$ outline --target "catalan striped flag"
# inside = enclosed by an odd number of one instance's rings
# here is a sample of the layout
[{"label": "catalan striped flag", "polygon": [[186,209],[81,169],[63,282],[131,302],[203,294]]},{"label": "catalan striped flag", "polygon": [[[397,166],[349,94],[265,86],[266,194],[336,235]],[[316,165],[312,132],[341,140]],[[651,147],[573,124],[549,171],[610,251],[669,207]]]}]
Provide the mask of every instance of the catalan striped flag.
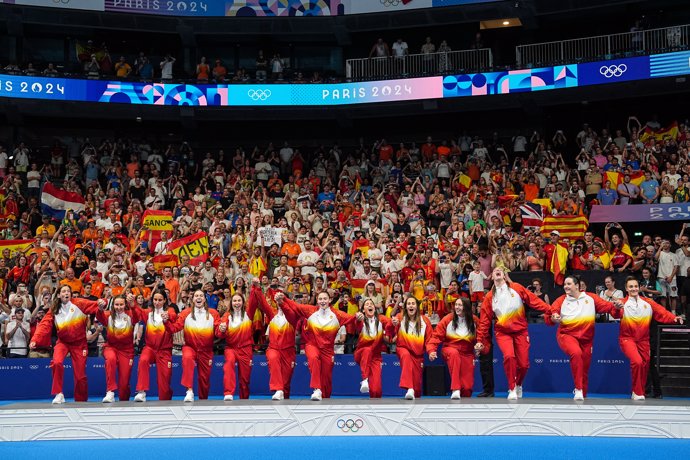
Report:
[{"label": "catalan striped flag", "polygon": [[561,238],[580,238],[584,236],[584,234],[588,227],[588,219],[584,216],[574,216],[560,215],[558,216],[545,216],[541,228],[541,234],[546,237],[550,235],[551,232],[555,230],[560,233]]}]

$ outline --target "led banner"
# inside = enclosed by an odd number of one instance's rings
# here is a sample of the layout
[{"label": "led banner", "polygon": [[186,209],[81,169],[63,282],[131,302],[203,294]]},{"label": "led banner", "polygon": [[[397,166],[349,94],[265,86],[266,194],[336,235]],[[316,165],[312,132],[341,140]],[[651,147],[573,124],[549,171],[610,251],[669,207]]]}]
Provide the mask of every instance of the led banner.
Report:
[{"label": "led banner", "polygon": [[104,11],[105,7],[104,0],[0,0],[0,3],[27,6],[32,6],[47,7],[63,9],[74,9],[100,11]]},{"label": "led banner", "polygon": [[500,0],[0,0],[0,3],[19,5],[48,7],[55,8],[91,10],[135,14],[145,14],[192,17],[288,17],[335,16],[368,13],[392,12],[418,9],[494,2]]},{"label": "led banner", "polygon": [[629,222],[655,222],[677,220],[690,221],[690,203],[669,203],[667,204],[648,204],[626,205],[597,205],[593,206],[590,216],[590,223]]},{"label": "led banner", "polygon": [[539,68],[447,76],[332,84],[234,84],[212,85],[144,83],[136,82],[0,75],[0,97],[167,106],[219,106],[234,107],[257,106],[329,106],[509,94],[552,90],[690,74],[690,50],[675,53]]}]

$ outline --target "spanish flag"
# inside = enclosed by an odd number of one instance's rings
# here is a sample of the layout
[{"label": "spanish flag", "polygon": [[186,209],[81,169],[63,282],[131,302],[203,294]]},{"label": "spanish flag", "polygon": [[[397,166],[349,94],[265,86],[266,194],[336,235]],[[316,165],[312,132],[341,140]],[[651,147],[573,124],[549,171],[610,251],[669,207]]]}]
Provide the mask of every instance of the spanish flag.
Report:
[{"label": "spanish flag", "polygon": [[256,277],[261,278],[266,272],[266,265],[262,257],[254,257],[250,259],[248,269],[249,273]]},{"label": "spanish flag", "polygon": [[472,180],[468,175],[462,174],[461,174],[459,178],[459,188],[462,193],[467,193],[467,192],[470,188],[472,184]]},{"label": "spanish flag", "polygon": [[564,281],[568,257],[569,254],[567,249],[563,245],[558,244],[551,255],[550,259],[546,261],[548,270],[553,273],[555,284],[559,285],[563,285]]},{"label": "spanish flag", "polygon": [[10,251],[10,257],[12,257],[18,252],[25,253],[30,246],[30,245],[34,243],[34,240],[4,240],[0,242],[0,257],[2,259],[4,250],[9,249]]},{"label": "spanish flag", "polygon": [[644,143],[651,139],[658,141],[662,141],[668,138],[675,140],[679,134],[678,121],[672,123],[666,127],[655,130],[647,127],[642,131],[639,137],[640,141]]},{"label": "spanish flag", "polygon": [[173,267],[179,265],[179,260],[177,255],[171,254],[166,255],[159,255],[155,256],[150,260],[153,264],[156,271],[159,271],[166,267]]},{"label": "spanish flag", "polygon": [[351,252],[353,255],[358,248],[361,251],[363,259],[368,257],[369,244],[369,241],[365,239],[360,240],[360,239],[353,241],[351,248]]}]

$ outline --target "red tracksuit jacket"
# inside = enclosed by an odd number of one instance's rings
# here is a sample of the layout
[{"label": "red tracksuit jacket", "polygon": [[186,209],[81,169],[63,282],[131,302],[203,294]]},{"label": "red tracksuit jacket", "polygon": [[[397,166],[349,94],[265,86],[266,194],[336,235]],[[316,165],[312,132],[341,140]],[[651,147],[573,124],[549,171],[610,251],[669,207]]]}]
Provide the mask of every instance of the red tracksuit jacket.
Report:
[{"label": "red tracksuit jacket", "polygon": [[73,345],[86,344],[86,329],[88,321],[88,315],[96,314],[99,311],[98,302],[79,298],[73,298],[67,305],[61,305],[57,315],[53,314],[52,309],[48,310],[43,318],[36,328],[35,334],[31,341],[40,345],[49,344],[52,331],[53,323],[55,324],[57,331],[58,338],[61,342]]},{"label": "red tracksuit jacket", "polygon": [[485,352],[490,348],[491,340],[488,334],[492,320],[496,317],[495,331],[499,333],[512,334],[527,332],[527,323],[525,311],[525,304],[534,309],[550,314],[551,310],[550,306],[524,287],[516,283],[507,283],[502,288],[489,292],[482,303],[479,324],[477,331],[477,340],[483,344]]},{"label": "red tracksuit jacket", "polygon": [[[159,350],[172,349],[173,345],[172,335],[166,330],[159,313],[155,313],[153,308],[149,309],[141,309],[141,321],[145,322],[146,326],[145,339],[146,346],[154,350]],[[177,318],[174,308],[167,308],[160,311],[167,311],[169,318],[169,322],[175,322]]]},{"label": "red tracksuit jacket", "polygon": [[[427,345],[427,353],[436,352],[440,343],[445,347],[451,347],[456,348],[462,352],[471,354],[474,353],[474,346],[477,342],[476,337],[476,330],[474,333],[470,332],[464,319],[460,316],[457,329],[453,323],[453,312],[443,317],[436,327],[432,336]],[[474,319],[475,329],[479,323],[479,320],[475,315]]]},{"label": "red tracksuit jacket", "polygon": [[[553,313],[557,313],[561,315],[561,320],[558,332],[564,334],[577,338],[578,340],[589,341],[593,340],[594,335],[595,313],[606,313],[614,315],[618,309],[610,302],[605,301],[596,295],[591,295],[585,292],[581,292],[578,298],[565,295],[558,298],[552,305],[552,309]],[[547,315],[546,320],[547,324],[552,324],[550,317]]]},{"label": "red tracksuit jacket", "polygon": [[270,306],[261,290],[257,287],[253,287],[250,293],[250,297],[255,296],[259,307],[266,317],[268,321],[268,332],[269,348],[276,350],[295,349],[295,329],[300,319],[293,310],[275,310]]},{"label": "red tracksuit jacket", "polygon": [[622,300],[624,307],[623,309],[618,309],[613,316],[621,319],[619,337],[623,339],[625,338],[645,342],[649,341],[649,331],[652,317],[659,323],[675,323],[675,316],[659,304],[648,298],[638,297],[637,300],[629,297]]},{"label": "red tracksuit jacket", "polygon": [[303,336],[306,342],[313,345],[322,350],[333,350],[336,336],[341,325],[345,325],[355,320],[355,316],[330,308],[323,313],[318,306],[299,304],[287,298],[283,300],[282,308],[286,313],[291,312],[306,319],[306,323],[303,330]]},{"label": "red tracksuit jacket", "polygon": [[404,324],[402,313],[397,315],[399,322],[395,330],[395,334],[397,334],[397,347],[406,349],[412,354],[416,356],[423,356],[424,354],[426,345],[430,339],[432,334],[433,328],[427,316],[421,315],[421,326],[419,334],[417,334],[415,323]]},{"label": "red tracksuit jacket", "polygon": [[195,311],[194,318],[191,313],[196,307],[192,307],[182,311],[175,322],[169,321],[165,323],[165,330],[171,334],[184,330],[185,345],[199,351],[212,351],[217,330],[220,323],[220,317],[217,311],[213,309]]},{"label": "red tracksuit jacket", "polygon": [[97,319],[106,327],[107,337],[107,344],[119,350],[129,350],[133,351],[133,339],[134,325],[141,321],[141,309],[137,307],[133,309],[127,309],[120,315],[110,311],[99,311],[96,315]]},{"label": "red tracksuit jacket", "polygon": [[[357,322],[356,330],[359,334],[359,338],[357,344],[357,349],[369,347],[376,351],[380,352],[384,350],[385,346],[384,341],[384,336],[391,327],[391,323],[390,319],[383,315],[378,315],[378,326],[372,317],[371,319],[365,317],[363,322]],[[368,322],[368,328],[365,328],[365,322]]]}]

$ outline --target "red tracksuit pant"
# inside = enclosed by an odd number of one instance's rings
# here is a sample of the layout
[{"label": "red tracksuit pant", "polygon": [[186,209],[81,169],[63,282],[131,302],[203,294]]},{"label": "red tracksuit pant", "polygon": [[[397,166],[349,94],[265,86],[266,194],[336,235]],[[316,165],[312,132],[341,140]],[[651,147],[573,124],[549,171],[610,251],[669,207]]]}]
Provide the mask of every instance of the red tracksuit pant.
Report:
[{"label": "red tracksuit pant", "polygon": [[85,368],[88,351],[86,341],[82,344],[67,344],[58,340],[54,348],[53,357],[51,362],[52,374],[52,385],[51,394],[55,395],[63,392],[64,370],[64,360],[68,352],[71,357],[74,376],[74,397],[75,401],[87,401],[88,397],[88,388]]},{"label": "red tracksuit pant", "polygon": [[400,382],[399,386],[404,389],[414,389],[415,397],[417,398],[421,397],[422,391],[422,384],[424,360],[423,355],[418,357],[405,348],[397,347],[396,351],[399,358],[401,370]]},{"label": "red tracksuit pant", "polygon": [[648,340],[638,342],[632,339],[626,338],[620,338],[619,343],[622,351],[630,361],[632,380],[632,391],[637,395],[645,395],[645,387],[649,370],[650,354],[650,344]]},{"label": "red tracksuit pant", "polygon": [[145,346],[141,353],[139,360],[138,369],[137,382],[136,387],[137,391],[148,391],[150,387],[150,367],[152,363],[156,363],[157,374],[158,396],[159,400],[172,400],[172,391],[170,386],[172,373],[172,349],[165,349],[155,350],[147,346]]},{"label": "red tracksuit pant", "polygon": [[380,351],[376,351],[371,347],[364,347],[355,349],[354,359],[359,365],[361,369],[362,380],[368,379],[370,398],[382,398],[382,380],[381,376],[382,370],[382,359]]},{"label": "red tracksuit pant", "polygon": [[592,341],[579,339],[570,335],[558,333],[557,336],[557,341],[560,347],[568,356],[570,360],[571,371],[573,376],[575,388],[583,390],[583,395],[587,396],[588,380],[588,375],[592,354]]},{"label": "red tracksuit pant", "polygon": [[464,353],[457,348],[451,347],[442,347],[442,356],[448,367],[451,379],[450,387],[452,391],[459,389],[462,397],[471,397],[474,383],[474,355],[471,353]]},{"label": "red tracksuit pant", "polygon": [[223,367],[224,373],[223,386],[224,384],[224,395],[234,395],[236,387],[236,377],[235,366],[237,365],[239,373],[240,399],[249,399],[249,387],[253,353],[253,346],[249,346],[236,349],[226,348],[224,352],[225,362]]},{"label": "red tracksuit pant", "polygon": [[193,381],[195,364],[197,368],[198,386],[198,395],[199,399],[208,399],[210,384],[210,378],[212,365],[213,353],[212,349],[204,350],[197,350],[188,346],[183,346],[182,351],[182,373],[181,384],[186,388],[193,388]]},{"label": "red tracksuit pant", "polygon": [[314,389],[320,389],[324,398],[330,398],[332,389],[332,372],[334,364],[334,352],[333,347],[326,349],[321,349],[311,344],[306,344],[305,351],[311,375],[310,383],[310,387]]},{"label": "red tracksuit pant", "polygon": [[273,392],[281,390],[283,391],[285,399],[289,399],[292,375],[294,371],[296,352],[294,347],[278,350],[269,347],[266,352],[266,356],[269,372],[269,389]]},{"label": "red tracksuit pant", "polygon": [[529,337],[527,331],[513,334],[508,334],[496,331],[496,342],[503,355],[503,362],[509,390],[514,390],[516,385],[522,385],[529,366]]},{"label": "red tracksuit pant", "polygon": [[[105,359],[106,385],[106,391],[115,391],[119,389],[119,401],[128,401],[131,393],[130,384],[130,380],[134,354],[133,349],[125,350],[120,350],[111,346],[106,346],[103,351],[103,355]],[[117,373],[119,378],[116,378],[116,371]]]}]

